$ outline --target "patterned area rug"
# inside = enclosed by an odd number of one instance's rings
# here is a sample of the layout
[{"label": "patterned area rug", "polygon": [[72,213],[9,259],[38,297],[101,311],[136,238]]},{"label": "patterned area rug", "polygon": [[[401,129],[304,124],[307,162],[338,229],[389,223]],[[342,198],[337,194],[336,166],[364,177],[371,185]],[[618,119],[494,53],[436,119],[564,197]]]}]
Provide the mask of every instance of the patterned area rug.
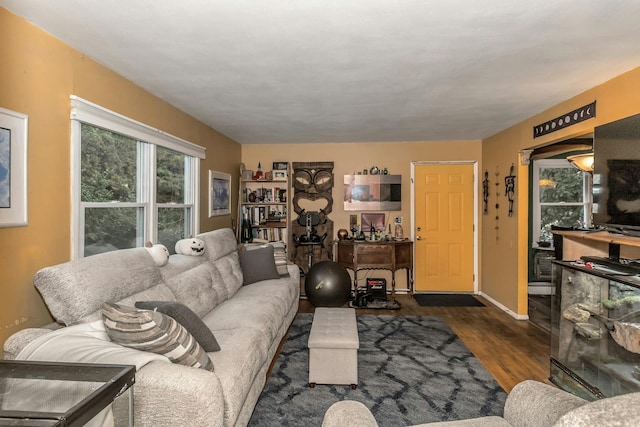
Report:
[{"label": "patterned area rug", "polygon": [[335,402],[347,399],[360,401],[370,409],[380,426],[405,426],[422,423],[462,419],[490,415],[501,415],[506,394],[493,378],[442,319],[436,317],[365,315],[357,315],[360,345],[358,356],[359,382],[357,389],[353,390],[348,386],[318,385],[312,389],[308,387],[308,355],[307,342],[313,314],[298,314],[250,421],[249,426],[320,426],[326,409]]}]

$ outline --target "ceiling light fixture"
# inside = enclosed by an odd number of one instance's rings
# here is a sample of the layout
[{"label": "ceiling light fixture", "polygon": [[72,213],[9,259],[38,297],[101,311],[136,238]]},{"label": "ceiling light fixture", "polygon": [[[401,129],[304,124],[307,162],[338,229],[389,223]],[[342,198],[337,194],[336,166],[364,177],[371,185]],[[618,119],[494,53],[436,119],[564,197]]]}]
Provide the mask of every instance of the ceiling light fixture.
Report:
[{"label": "ceiling light fixture", "polygon": [[543,178],[539,180],[539,186],[543,188],[555,188],[557,184],[552,180],[547,178]]},{"label": "ceiling light fixture", "polygon": [[582,171],[591,173],[593,170],[594,157],[593,153],[587,153],[585,154],[581,154],[569,156],[568,155],[567,159],[573,166]]}]

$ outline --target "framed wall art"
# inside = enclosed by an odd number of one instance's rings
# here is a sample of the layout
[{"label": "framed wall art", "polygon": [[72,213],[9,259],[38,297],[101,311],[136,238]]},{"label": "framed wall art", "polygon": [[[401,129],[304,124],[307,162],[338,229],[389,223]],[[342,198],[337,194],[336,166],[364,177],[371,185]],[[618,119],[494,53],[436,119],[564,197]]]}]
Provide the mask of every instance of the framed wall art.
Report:
[{"label": "framed wall art", "polygon": [[223,173],[211,170],[209,170],[209,217],[230,214],[230,210],[231,178],[230,174]]},{"label": "framed wall art", "polygon": [[0,227],[6,227],[27,226],[27,142],[28,116],[6,109],[0,108]]},{"label": "framed wall art", "polygon": [[344,210],[366,211],[367,210],[382,211],[401,210],[401,175],[344,175]]}]

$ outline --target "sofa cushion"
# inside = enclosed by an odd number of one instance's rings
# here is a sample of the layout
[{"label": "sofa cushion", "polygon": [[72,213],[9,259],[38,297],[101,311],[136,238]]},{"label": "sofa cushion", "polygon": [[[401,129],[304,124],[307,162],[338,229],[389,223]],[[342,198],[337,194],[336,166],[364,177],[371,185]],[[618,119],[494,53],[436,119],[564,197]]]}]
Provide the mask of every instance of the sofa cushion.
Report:
[{"label": "sofa cushion", "polygon": [[244,250],[239,252],[239,257],[243,275],[243,285],[249,285],[260,281],[272,279],[278,279],[280,276],[277,270],[274,258],[274,248],[269,245],[257,248],[250,250]]},{"label": "sofa cushion", "polygon": [[67,326],[78,323],[84,318],[100,310],[103,303],[107,301],[118,301],[133,294],[150,288],[162,282],[159,270],[149,253],[143,248],[133,248],[98,254],[42,269],[34,276],[34,283],[54,318]]},{"label": "sofa cushion", "polygon": [[222,286],[214,286],[214,281],[219,280],[216,278],[217,272],[214,266],[210,262],[206,262],[178,273],[169,278],[165,277],[166,284],[171,289],[175,296],[177,301],[185,305],[195,312],[198,317],[202,317],[228,298],[227,290]]},{"label": "sofa cushion", "polygon": [[220,347],[214,335],[194,312],[186,306],[178,302],[166,301],[139,301],[134,304],[137,308],[149,310],[156,310],[173,318],[185,328],[196,340],[206,352],[211,352],[220,351]]},{"label": "sofa cushion", "polygon": [[213,364],[208,356],[191,334],[174,319],[160,312],[147,310],[141,310],[131,307],[110,303],[104,303],[102,311],[105,328],[111,340],[121,345],[143,351],[147,351],[163,355],[169,358],[172,362],[193,367],[201,368],[213,372]]},{"label": "sofa cushion", "polygon": [[277,303],[277,307],[273,307],[278,310],[278,315],[285,317],[290,308],[293,301],[299,298],[299,294],[297,290],[296,286],[292,286],[289,281],[277,280],[267,280],[255,285],[249,286],[243,286],[233,298],[241,298],[260,299],[266,302],[268,301]]},{"label": "sofa cushion", "polygon": [[213,278],[213,286],[220,292],[226,292],[226,299],[232,298],[242,286],[243,282],[243,276],[240,264],[238,252],[236,251],[213,262],[213,267],[214,271]]},{"label": "sofa cushion", "polygon": [[202,239],[205,246],[205,253],[204,257],[211,261],[217,260],[236,251],[237,249],[237,241],[235,235],[232,230],[228,228],[224,228],[203,233],[195,237]]},{"label": "sofa cushion", "polygon": [[237,327],[232,329],[223,330],[216,333],[223,351],[209,354],[216,367],[216,375],[222,387],[224,402],[225,425],[238,425],[236,421],[244,406],[248,395],[257,381],[259,390],[261,391],[266,381],[266,369],[269,363],[268,356],[268,351],[271,340],[263,335],[260,331],[252,328]]},{"label": "sofa cushion", "polygon": [[[136,301],[160,300],[165,301],[175,301],[176,298],[170,288],[168,288],[166,284],[161,283],[159,284],[116,301],[117,304],[128,306],[133,306]],[[80,319],[79,318],[79,323],[83,323],[92,322],[98,320],[102,321],[102,310],[101,307],[93,313]]]},{"label": "sofa cushion", "polygon": [[279,327],[283,320],[280,307],[282,303],[274,298],[266,298],[258,296],[249,297],[247,296],[235,296],[222,304],[202,319],[205,324],[218,336],[220,330],[228,330],[240,327],[245,328],[251,328],[260,331],[266,340],[272,341],[279,331]]},{"label": "sofa cushion", "polygon": [[283,277],[289,276],[287,265],[287,261],[286,248],[285,243],[281,241],[271,242],[263,244],[245,244],[244,248],[247,250],[254,250],[258,248],[262,248],[268,246],[273,247],[274,251],[274,258],[277,270],[280,276]]}]

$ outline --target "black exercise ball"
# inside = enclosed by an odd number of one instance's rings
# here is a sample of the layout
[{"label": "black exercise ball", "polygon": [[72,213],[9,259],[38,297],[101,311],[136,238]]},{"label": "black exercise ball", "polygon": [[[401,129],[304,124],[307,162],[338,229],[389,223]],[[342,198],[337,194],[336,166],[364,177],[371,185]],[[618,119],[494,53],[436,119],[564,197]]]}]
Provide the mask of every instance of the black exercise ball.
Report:
[{"label": "black exercise ball", "polygon": [[348,301],[351,293],[351,278],[345,267],[336,262],[330,261],[322,261],[313,265],[309,270],[305,278],[305,287],[306,295],[310,303],[316,307],[340,307]]}]

